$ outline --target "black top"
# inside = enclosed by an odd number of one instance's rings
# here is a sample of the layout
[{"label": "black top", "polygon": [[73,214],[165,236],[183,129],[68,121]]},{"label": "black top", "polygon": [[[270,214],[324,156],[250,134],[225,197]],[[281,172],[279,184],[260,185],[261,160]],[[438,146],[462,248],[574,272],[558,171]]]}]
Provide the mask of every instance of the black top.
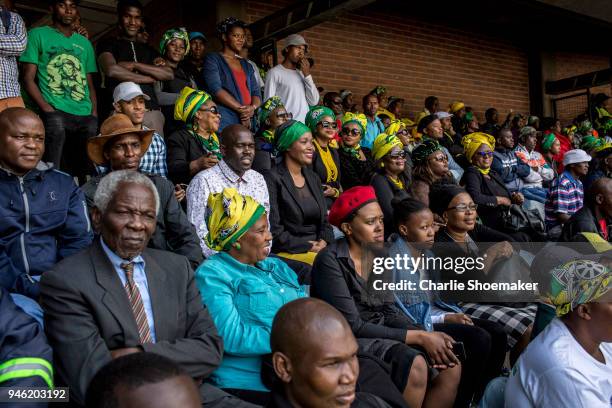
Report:
[{"label": "black top", "polygon": [[[110,52],[114,57],[117,63],[125,61],[134,62],[138,62],[153,65],[153,61],[161,55],[151,47],[145,44],[140,43],[118,38],[107,38],[97,43],[97,56],[105,52]],[[139,84],[143,92],[152,99],[146,102],[147,109],[155,109],[159,108],[154,89],[152,84]],[[111,94],[116,86],[121,82],[113,78],[105,77],[104,79],[106,91]]]},{"label": "black top", "polygon": [[[185,86],[192,87],[194,79],[187,72],[184,67],[180,62],[177,68],[173,69],[174,77],[172,80],[161,82],[161,91],[166,93],[175,94],[179,94]],[[184,128],[185,126],[184,122],[174,119],[174,112],[175,102],[164,105],[161,96],[158,102],[161,106],[161,110],[165,118],[164,129],[164,134],[168,135],[177,130]]]},{"label": "black top", "polygon": [[375,172],[370,183],[374,188],[379,205],[380,204],[384,217],[385,239],[389,237],[395,230],[395,226],[393,216],[393,208],[391,204],[392,200],[396,197],[402,199],[410,196],[408,192],[409,185],[403,173],[398,178],[403,181],[404,187],[403,189],[398,188],[388,177],[381,172]]},{"label": "black top", "polygon": [[462,179],[462,182],[475,203],[479,206],[478,211],[478,215],[485,225],[496,230],[502,230],[500,219],[502,207],[497,204],[497,196],[510,198],[510,194],[503,182],[494,170],[490,170],[488,179],[474,166],[471,166],[466,169]]},{"label": "black top", "polygon": [[[604,233],[595,215],[594,211],[587,206],[583,206],[579,211],[572,215],[568,222],[563,225],[562,233],[559,239],[560,242],[583,242],[587,240],[581,233],[585,232],[590,233],[595,233],[604,238]],[[612,229],[609,221],[607,221],[607,239],[610,243],[612,239]]]},{"label": "black top", "polygon": [[176,131],[169,136],[166,141],[167,149],[167,154],[168,176],[173,183],[177,184],[181,183],[188,184],[193,177],[190,173],[189,166],[190,162],[208,154],[208,152],[198,140],[186,129],[182,129]]},{"label": "black top", "polygon": [[331,226],[327,220],[327,211],[323,194],[320,184],[320,179],[307,167],[301,169],[309,190],[316,202],[319,210],[319,215],[310,222],[306,221],[306,213],[303,201],[284,162],[280,162],[276,167],[263,173],[268,187],[270,202],[270,227],[273,238],[272,252],[304,253],[309,251],[312,246],[308,241],[313,241],[322,239],[329,243],[333,241],[333,234]]},{"label": "black top", "polygon": [[341,183],[344,190],[347,190],[353,187],[369,185],[374,169],[374,162],[369,149],[365,148],[361,148],[365,157],[364,161],[360,160],[350,153],[338,148],[342,178]]},{"label": "black top", "polygon": [[300,188],[296,187],[303,211],[304,215],[304,222],[308,224],[313,224],[317,222],[320,216],[320,209],[307,184],[306,184]]},{"label": "black top", "polygon": [[353,261],[350,257],[348,242],[344,239],[340,239],[323,249],[316,258],[312,269],[311,296],[321,299],[333,306],[341,312],[347,320],[357,338],[376,338],[387,339],[405,342],[407,330],[423,328],[413,325],[410,319],[397,308],[391,293],[371,289],[366,281],[356,273]]},{"label": "black top", "polygon": [[[391,406],[375,395],[363,392],[356,392],[355,399],[351,405],[351,408],[390,408]],[[269,403],[266,406],[266,408],[295,408],[295,407],[286,396],[286,394],[282,386],[277,386],[271,391]],[[380,389],[381,393],[389,390]],[[388,386],[393,386],[391,382]],[[382,369],[381,372],[385,373]]]},{"label": "black top", "polygon": [[204,84],[202,70],[203,72],[203,64],[198,68],[188,56],[181,62],[184,69],[187,74],[194,78],[197,86],[200,90],[204,89]]},{"label": "black top", "polygon": [[255,141],[255,156],[252,165],[252,169],[256,171],[261,173],[266,170],[270,170],[271,168],[275,167],[276,161],[276,157],[274,154],[274,148],[273,144],[267,141],[263,135],[264,129],[260,128],[255,135],[254,139]]},{"label": "black top", "polygon": [[[329,147],[321,148],[325,151],[330,150],[332,158],[336,166],[338,173],[336,181],[331,182],[327,182],[328,173],[326,168],[322,160],[316,147],[315,146],[313,159],[311,167],[315,173],[319,176],[321,184],[326,184],[340,191],[341,179],[341,169],[340,160],[338,152],[338,149]],[[333,203],[336,198],[330,197],[326,197],[327,208],[329,209]]]}]

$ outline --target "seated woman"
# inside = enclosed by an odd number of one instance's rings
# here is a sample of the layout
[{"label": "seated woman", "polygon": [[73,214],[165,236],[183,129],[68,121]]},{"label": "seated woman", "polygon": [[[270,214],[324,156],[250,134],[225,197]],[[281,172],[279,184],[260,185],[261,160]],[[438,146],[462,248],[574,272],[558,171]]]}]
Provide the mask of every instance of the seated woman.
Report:
[{"label": "seated woman", "polygon": [[[463,367],[461,380],[455,406],[468,406],[473,397],[478,401],[489,381],[500,375],[506,353],[506,335],[501,325],[481,319],[472,319],[463,313],[460,307],[454,303],[443,302],[434,291],[424,291],[419,289],[420,280],[435,280],[435,271],[422,268],[415,268],[413,263],[408,268],[396,269],[394,276],[395,283],[405,280],[415,282],[416,290],[396,292],[396,303],[415,323],[424,327],[429,331],[441,331],[464,343],[466,355]],[[394,242],[390,250],[390,257],[407,254],[417,260],[422,254],[426,257],[433,257],[431,250],[434,243],[435,229],[433,214],[429,208],[421,202],[411,198],[393,202],[395,220],[399,233],[393,237]]]},{"label": "seated woman", "polygon": [[413,173],[413,186],[418,183],[424,183],[431,187],[434,183],[449,184],[457,184],[452,174],[449,170],[448,163],[448,159],[441,146],[435,139],[426,139],[412,151],[412,159],[414,164]]},{"label": "seated woman", "polygon": [[561,143],[556,137],[554,133],[550,133],[543,136],[540,144],[540,148],[547,165],[553,170],[553,176],[551,181],[543,183],[544,188],[549,188],[553,180],[558,177],[558,173],[559,163],[554,159],[559,155],[561,147]]},{"label": "seated woman", "polygon": [[[446,225],[435,234],[435,242],[444,244],[434,247],[434,252],[440,256],[451,256],[455,257],[468,255],[472,257],[481,257],[485,258],[483,271],[479,271],[475,269],[461,275],[442,272],[440,278],[443,282],[453,279],[475,279],[484,280],[497,261],[512,256],[513,248],[509,243],[510,237],[476,222],[478,206],[464,189],[453,185],[441,185],[430,192],[430,207],[432,211],[442,217]],[[531,328],[535,318],[536,306],[531,304],[522,308],[517,308],[498,305],[474,303],[466,303],[462,305],[463,312],[473,319],[478,318],[495,322],[503,325],[504,330],[508,336],[508,345],[511,350],[511,362],[515,361],[529,342],[531,334]],[[496,243],[486,248],[481,243],[492,243]]]},{"label": "seated woman", "polygon": [[334,113],[331,109],[324,106],[316,106],[311,107],[305,118],[305,123],[311,130],[313,137],[313,143],[315,150],[311,167],[314,172],[319,176],[328,209],[341,192],[341,185],[340,162],[337,146],[337,143],[334,138],[337,132],[337,125]]},{"label": "seated woman", "polygon": [[247,60],[240,57],[241,51],[245,45],[246,35],[245,31],[246,23],[230,16],[218,24],[216,30],[223,47],[222,52],[208,52],[204,58],[202,75],[204,80],[205,89],[214,99],[222,116],[219,130],[231,124],[241,124],[253,130],[255,129],[254,113],[261,103],[261,94],[259,85],[255,76],[254,68],[249,64]]},{"label": "seated woman", "polygon": [[251,169],[261,173],[272,168],[276,165],[276,157],[274,145],[274,133],[277,128],[288,120],[292,120],[292,114],[287,111],[279,96],[272,96],[262,104],[258,111],[258,117],[259,129],[255,135],[256,151]]},{"label": "seated woman", "polygon": [[270,353],[270,335],[273,319],[279,308],[290,301],[306,296],[298,282],[295,274],[280,258],[268,257],[272,238],[270,233],[264,207],[248,196],[242,196],[234,188],[225,188],[222,193],[212,194],[208,200],[207,226],[209,232],[205,240],[209,247],[219,252],[201,264],[194,274],[203,300],[223,340],[224,353],[222,362],[209,378],[212,384],[242,399],[257,404],[266,405],[269,393],[261,378],[261,367],[264,355]]},{"label": "seated woman", "polygon": [[381,134],[374,140],[372,152],[375,162],[376,170],[370,183],[374,189],[384,215],[385,231],[385,238],[394,232],[393,213],[391,202],[394,198],[402,199],[409,196],[409,182],[404,171],[406,162],[406,153],[400,140],[394,135]]},{"label": "seated woman", "polygon": [[[371,258],[372,253],[366,252],[366,245],[382,247],[384,240],[383,215],[372,186],[352,188],[342,193],[332,206],[329,217],[331,223],[342,230],[345,237],[328,246],[317,256],[312,273],[311,295],[321,299],[332,305],[345,316],[363,351],[370,352],[390,364],[395,385],[404,395],[406,401],[410,407],[432,406],[449,407],[453,405],[461,373],[461,364],[452,351],[453,339],[444,333],[427,331],[416,325],[396,306],[392,298],[382,292],[373,291],[369,282],[371,267],[364,259]],[[409,346],[423,348],[423,352]]]},{"label": "seated woman", "polygon": [[466,158],[473,164],[466,169],[462,179],[462,183],[469,194],[480,208],[479,215],[484,225],[491,228],[505,233],[511,236],[514,241],[529,241],[529,236],[522,232],[505,231],[501,221],[502,211],[513,204],[521,205],[525,199],[520,192],[510,193],[497,173],[491,167],[493,160],[493,151],[495,147],[495,140],[493,136],[479,132],[466,135],[462,140],[465,150]]},{"label": "seated woman", "polygon": [[374,165],[370,149],[365,148],[360,146],[361,139],[365,133],[367,122],[367,117],[363,114],[356,114],[348,112],[344,114],[342,125],[342,129],[340,133],[341,141],[339,150],[340,166],[342,177],[342,187],[346,190],[356,186],[369,184],[373,173]]},{"label": "seated woman", "polygon": [[174,79],[167,81],[159,81],[154,84],[154,87],[157,99],[165,118],[164,134],[169,135],[176,130],[183,127],[183,123],[174,118],[174,106],[179,95],[183,88],[188,86],[197,90],[197,85],[194,79],[185,67],[182,62],[190,47],[189,36],[184,28],[167,30],[163,35],[160,44],[160,53],[163,57],[166,65],[173,69]]},{"label": "seated woman", "polygon": [[[275,132],[275,146],[282,159],[277,166],[264,174],[268,187],[270,199],[270,221],[273,238],[272,252],[283,258],[311,265],[317,253],[333,240],[332,228],[327,220],[327,208],[319,177],[308,167],[312,162],[314,151],[310,129],[300,122],[291,120],[281,125]],[[309,274],[302,277],[301,282],[310,282]]]},{"label": "seated woman", "polygon": [[219,144],[219,140],[216,134],[218,130],[221,116],[216,105],[208,94],[202,91],[197,91],[186,86],[181,92],[176,103],[174,113],[175,118],[184,122],[187,128],[175,131],[167,140],[167,161],[169,178],[176,184],[188,184],[197,172],[216,165],[222,157]]}]

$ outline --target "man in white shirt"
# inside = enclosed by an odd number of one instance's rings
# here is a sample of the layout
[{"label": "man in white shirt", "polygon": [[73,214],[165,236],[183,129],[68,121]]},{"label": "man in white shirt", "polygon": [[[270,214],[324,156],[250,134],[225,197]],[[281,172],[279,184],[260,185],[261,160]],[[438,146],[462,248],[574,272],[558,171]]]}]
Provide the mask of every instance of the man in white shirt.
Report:
[{"label": "man in white shirt", "polygon": [[303,122],[310,106],[314,106],[318,103],[320,95],[310,73],[310,64],[305,55],[308,50],[308,45],[302,36],[295,34],[288,36],[284,48],[282,52],[284,59],[282,63],[270,69],[266,75],[264,93],[264,101],[273,96],[279,96],[283,102],[288,112],[292,113],[294,119]]},{"label": "man in white shirt", "polygon": [[[596,256],[578,256],[578,260],[571,260],[551,270],[549,288],[543,289],[556,309],[557,316],[530,344],[518,360],[506,385],[505,406],[509,408],[537,407],[574,408],[610,408],[612,404],[612,273],[610,269],[610,255],[603,254]],[[551,249],[555,251],[573,252],[570,248],[558,247]],[[546,254],[552,259],[559,254]]]},{"label": "man in white shirt", "polygon": [[264,206],[268,215],[270,211],[269,195],[266,183],[262,175],[251,169],[255,151],[255,144],[253,135],[248,129],[241,125],[229,125],[222,131],[220,142],[220,147],[224,157],[217,165],[199,172],[192,180],[187,190],[187,215],[191,223],[195,226],[202,250],[207,259],[217,252],[208,247],[205,240],[208,231],[205,218],[209,194],[222,192],[227,187],[235,188],[240,194],[250,196]]}]

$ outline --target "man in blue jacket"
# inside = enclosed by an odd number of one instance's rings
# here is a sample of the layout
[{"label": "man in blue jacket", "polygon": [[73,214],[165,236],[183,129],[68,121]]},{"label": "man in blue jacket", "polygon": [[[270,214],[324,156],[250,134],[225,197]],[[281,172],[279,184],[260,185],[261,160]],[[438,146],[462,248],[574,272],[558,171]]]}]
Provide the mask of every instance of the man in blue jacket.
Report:
[{"label": "man in blue jacket", "polygon": [[521,191],[524,185],[523,178],[528,176],[531,170],[527,164],[518,159],[514,150],[514,141],[512,133],[509,128],[503,128],[498,133],[496,139],[496,146],[494,152],[493,161],[491,167],[501,178],[504,182],[507,189],[512,193]]},{"label": "man in blue jacket", "polygon": [[[19,294],[37,300],[39,296],[38,280],[41,274],[50,269],[60,260],[89,246],[93,238],[84,197],[71,176],[53,169],[51,165],[40,162],[44,151],[45,131],[41,119],[33,112],[24,108],[9,108],[0,114],[0,286],[14,293],[14,302],[36,317],[25,303],[29,302]],[[38,306],[30,301],[30,307]]]},{"label": "man in blue jacket", "polygon": [[[52,351],[41,327],[36,323],[34,319],[26,314],[14,304],[8,292],[0,287],[0,396],[6,397],[9,388],[38,387],[53,388]],[[46,407],[46,403],[21,403],[15,405],[23,408]],[[14,406],[9,403],[7,406]]]}]

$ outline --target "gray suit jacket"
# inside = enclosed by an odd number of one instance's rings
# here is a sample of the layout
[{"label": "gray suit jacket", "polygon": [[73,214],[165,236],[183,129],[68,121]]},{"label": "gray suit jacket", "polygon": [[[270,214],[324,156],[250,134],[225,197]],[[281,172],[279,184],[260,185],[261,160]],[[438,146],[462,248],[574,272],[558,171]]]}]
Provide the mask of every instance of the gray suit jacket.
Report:
[{"label": "gray suit jacket", "polygon": [[[128,298],[117,274],[100,245],[98,239],[89,248],[60,262],[51,271],[44,273],[41,282],[41,302],[45,315],[45,329],[54,353],[56,376],[63,383],[70,387],[71,399],[82,405],[89,382],[98,370],[111,360],[110,350],[140,345],[138,330]],[[192,271],[186,258],[169,252],[146,248],[142,255],[145,261],[156,334],[157,343],[141,345],[145,351],[160,354],[176,362],[195,378],[207,377],[220,364],[223,348],[221,339],[207,310],[203,305]]]}]

